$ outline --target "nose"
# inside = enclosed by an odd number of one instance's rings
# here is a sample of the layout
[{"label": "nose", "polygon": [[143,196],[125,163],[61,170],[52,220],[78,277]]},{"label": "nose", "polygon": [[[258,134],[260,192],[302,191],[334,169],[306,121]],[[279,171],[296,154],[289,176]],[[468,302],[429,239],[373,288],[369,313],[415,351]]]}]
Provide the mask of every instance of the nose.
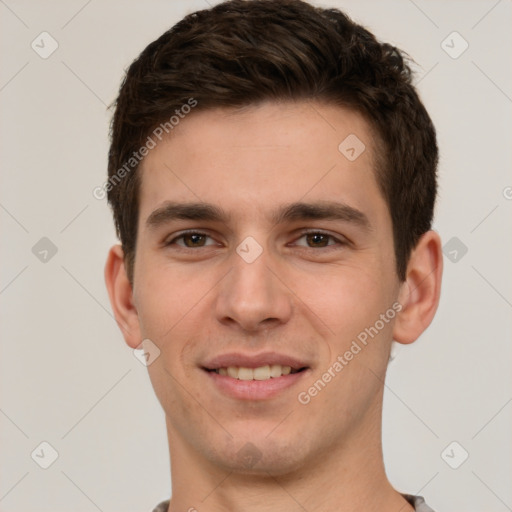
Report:
[{"label": "nose", "polygon": [[280,275],[279,268],[268,253],[265,249],[256,260],[249,263],[236,253],[232,256],[233,268],[219,284],[219,292],[216,303],[216,315],[219,322],[232,327],[236,327],[242,331],[255,333],[259,331],[284,324],[289,321],[292,310],[292,294],[285,284],[284,276]]}]

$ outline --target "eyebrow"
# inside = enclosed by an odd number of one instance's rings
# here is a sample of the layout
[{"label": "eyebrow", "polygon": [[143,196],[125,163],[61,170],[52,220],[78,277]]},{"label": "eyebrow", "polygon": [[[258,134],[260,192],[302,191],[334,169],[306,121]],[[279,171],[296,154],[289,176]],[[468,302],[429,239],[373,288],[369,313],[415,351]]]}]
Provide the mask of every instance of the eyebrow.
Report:
[{"label": "eyebrow", "polygon": [[177,219],[184,220],[217,221],[227,223],[230,217],[220,208],[212,204],[199,202],[195,203],[186,203],[166,202],[163,206],[153,211],[148,217],[146,221],[146,226],[150,228],[156,228],[163,224]]},{"label": "eyebrow", "polygon": [[[368,231],[371,230],[371,225],[367,216],[359,210],[346,204],[332,201],[318,201],[313,203],[297,202],[282,206],[270,214],[270,220],[275,224],[287,222],[313,220],[338,220],[352,223]],[[169,201],[151,213],[146,220],[146,226],[152,230],[174,220],[190,220],[226,223],[230,222],[231,216],[220,207],[212,204],[203,202],[181,203]]]},{"label": "eyebrow", "polygon": [[353,223],[367,230],[371,230],[371,225],[368,218],[364,213],[357,209],[344,203],[329,201],[319,201],[311,203],[298,202],[283,206],[276,211],[272,216],[273,222],[277,224],[287,222],[306,220],[338,220]]}]

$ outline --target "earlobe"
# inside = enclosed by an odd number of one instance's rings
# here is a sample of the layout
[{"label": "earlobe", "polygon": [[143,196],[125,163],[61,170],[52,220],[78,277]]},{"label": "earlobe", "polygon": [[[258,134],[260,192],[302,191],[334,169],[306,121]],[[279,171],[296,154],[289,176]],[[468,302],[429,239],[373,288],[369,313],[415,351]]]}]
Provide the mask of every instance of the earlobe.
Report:
[{"label": "earlobe", "polygon": [[420,239],[412,253],[408,264],[406,278],[402,284],[398,299],[403,308],[397,316],[393,332],[393,339],[401,343],[406,344],[414,342],[430,324],[438,307],[440,295],[443,263],[441,242],[438,234],[433,231],[427,231]]},{"label": "earlobe", "polygon": [[105,280],[111,304],[115,318],[122,332],[126,342],[131,348],[135,348],[140,345],[141,339],[138,315],[136,308],[133,301],[133,291],[132,286],[127,276],[124,258],[124,253],[120,245],[116,245],[111,248],[108,255],[105,267]]}]

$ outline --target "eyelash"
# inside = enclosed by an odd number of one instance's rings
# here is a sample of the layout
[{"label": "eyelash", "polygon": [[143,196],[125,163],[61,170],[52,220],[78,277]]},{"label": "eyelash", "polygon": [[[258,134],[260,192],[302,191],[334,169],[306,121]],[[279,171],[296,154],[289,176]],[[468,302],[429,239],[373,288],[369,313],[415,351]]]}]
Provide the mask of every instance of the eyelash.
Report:
[{"label": "eyelash", "polygon": [[[337,244],[329,244],[324,247],[318,247],[298,246],[304,249],[324,249],[324,251],[332,250],[350,244],[347,240],[338,238],[331,234],[321,230],[303,230],[300,234],[296,241],[308,235],[321,235],[335,241]],[[176,244],[176,241],[182,239],[188,235],[197,235],[212,238],[211,236],[204,232],[193,230],[182,231],[178,236],[176,236],[169,241],[164,243],[165,246],[177,245],[180,250],[195,250],[197,249],[212,246],[210,245],[206,246],[188,247]]]}]

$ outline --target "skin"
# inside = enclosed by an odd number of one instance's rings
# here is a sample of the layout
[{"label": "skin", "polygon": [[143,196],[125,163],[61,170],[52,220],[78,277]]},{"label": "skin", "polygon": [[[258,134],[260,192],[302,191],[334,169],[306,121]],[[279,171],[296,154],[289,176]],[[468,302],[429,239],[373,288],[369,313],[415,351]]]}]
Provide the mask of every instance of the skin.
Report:
[{"label": "skin", "polygon": [[[142,163],[138,235],[133,285],[128,280],[121,246],[111,248],[104,273],[113,309],[128,345],[133,349],[149,338],[162,353],[147,369],[166,416],[172,471],[172,496],[169,511],[304,511],[407,511],[413,509],[389,483],[384,471],[381,441],[383,385],[392,340],[411,344],[430,323],[438,306],[442,268],[441,244],[438,235],[430,230],[420,240],[410,258],[405,282],[397,278],[390,214],[374,175],[375,160],[371,129],[359,114],[336,106],[308,102],[266,103],[236,111],[223,109],[194,112],[181,121],[167,139],[150,152]],[[242,400],[227,396],[211,383],[211,376],[200,367],[207,359],[227,352],[258,353],[269,350],[287,354],[306,362],[309,368],[295,385],[266,400]],[[396,302],[402,309],[307,405],[299,402],[297,393],[308,390],[349,347],[358,334],[375,323]],[[341,202],[363,213],[369,225],[345,219],[298,219],[275,223],[269,216],[276,209],[298,201],[310,203],[321,201]],[[212,203],[231,216],[224,221],[174,219],[148,227],[147,218],[169,201]],[[367,148],[355,161],[349,161],[337,148],[349,134],[356,134]],[[248,235],[256,240],[263,252],[249,264],[235,250]],[[175,239],[186,229],[198,230],[208,236]],[[248,465],[240,456],[246,446],[257,462]],[[304,236],[303,229],[317,230],[330,236]]]}]

